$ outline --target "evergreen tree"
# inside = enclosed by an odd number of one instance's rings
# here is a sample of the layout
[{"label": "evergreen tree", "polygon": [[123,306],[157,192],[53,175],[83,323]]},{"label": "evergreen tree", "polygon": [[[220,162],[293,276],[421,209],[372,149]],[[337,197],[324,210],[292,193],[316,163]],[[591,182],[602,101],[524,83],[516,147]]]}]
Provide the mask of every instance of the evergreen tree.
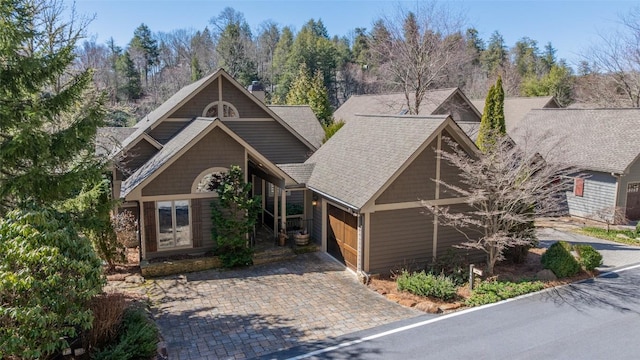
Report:
[{"label": "evergreen tree", "polygon": [[124,80],[120,85],[118,92],[129,101],[138,100],[142,95],[142,86],[140,78],[140,74],[136,68],[135,65],[128,52],[124,52],[122,56],[118,59],[117,70],[123,76]]},{"label": "evergreen tree", "polygon": [[142,53],[142,71],[138,70],[143,73],[144,73],[145,85],[148,85],[148,77],[152,66],[158,62],[159,54],[159,50],[157,42],[152,36],[152,34],[148,26],[143,23],[134,31],[134,36],[129,45],[131,50],[133,50]]},{"label": "evergreen tree", "polygon": [[39,28],[36,15],[38,10],[25,0],[8,0],[0,3],[0,17],[2,24],[2,34],[0,41],[0,150],[0,215],[10,208],[28,203],[47,204],[66,199],[78,193],[84,184],[99,177],[100,172],[93,157],[96,128],[103,123],[104,112],[101,100],[89,91],[93,74],[89,71],[71,74],[67,71],[73,62],[75,42],[70,40],[53,50],[47,46],[32,48],[33,44],[47,44],[46,32]]},{"label": "evergreen tree", "polygon": [[193,55],[191,59],[191,81],[194,82],[198,80],[203,77],[203,72],[202,70],[199,62],[197,56]]},{"label": "evergreen tree", "polygon": [[[287,85],[291,83],[295,74],[290,72],[284,71],[289,57],[290,56],[294,38],[293,33],[289,27],[283,27],[279,40],[275,47],[273,60],[274,74],[274,83],[272,85],[272,103],[277,104],[282,104],[286,102],[286,99],[289,89]],[[274,84],[278,84],[274,89],[273,87]]]},{"label": "evergreen tree", "polygon": [[507,50],[503,36],[496,30],[491,36],[486,50],[482,52],[481,58],[481,62],[485,71],[490,74],[493,74],[499,68],[507,61]]},{"label": "evergreen tree", "polygon": [[305,64],[301,63],[295,80],[292,84],[286,99],[288,105],[309,105],[318,119],[322,124],[327,125],[331,122],[332,113],[326,88],[324,86],[323,77],[320,71],[316,71],[314,77],[311,78]]},{"label": "evergreen tree", "polygon": [[484,109],[476,142],[479,149],[484,152],[488,151],[496,141],[496,138],[506,134],[506,130],[504,114],[504,91],[502,87],[502,81],[500,75],[495,83],[497,84],[492,85],[487,94],[485,102]]}]

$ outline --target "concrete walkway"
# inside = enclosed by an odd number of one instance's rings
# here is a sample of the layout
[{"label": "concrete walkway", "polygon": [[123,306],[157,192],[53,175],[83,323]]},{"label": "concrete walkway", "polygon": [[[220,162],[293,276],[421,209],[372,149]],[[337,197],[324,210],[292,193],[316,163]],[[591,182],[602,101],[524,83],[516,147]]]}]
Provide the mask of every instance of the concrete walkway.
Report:
[{"label": "concrete walkway", "polygon": [[583,243],[591,245],[603,255],[603,265],[597,268],[599,271],[604,272],[629,265],[640,263],[640,247],[627,245],[606,240],[595,238],[565,230],[559,230],[552,228],[542,228],[537,230],[538,237],[541,246],[548,247],[553,243],[560,240],[572,243]]},{"label": "concrete walkway", "polygon": [[313,253],[299,256],[293,260],[230,271],[219,271],[213,270],[146,281],[147,293],[152,301],[157,323],[165,340],[170,359],[241,359],[250,358],[301,345],[311,345],[322,340],[421,315],[419,311],[403,307],[388,300],[358,283],[354,275],[323,253]]}]

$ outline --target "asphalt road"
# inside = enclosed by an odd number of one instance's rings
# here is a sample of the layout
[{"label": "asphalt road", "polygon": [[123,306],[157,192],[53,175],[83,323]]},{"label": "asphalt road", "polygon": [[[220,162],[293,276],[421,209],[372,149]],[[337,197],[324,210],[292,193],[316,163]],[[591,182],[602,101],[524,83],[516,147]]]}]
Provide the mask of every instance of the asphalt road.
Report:
[{"label": "asphalt road", "polygon": [[405,322],[350,335],[327,343],[310,344],[265,357],[275,359],[466,359],[640,359],[640,265],[598,278],[491,305],[442,316],[425,315]]}]

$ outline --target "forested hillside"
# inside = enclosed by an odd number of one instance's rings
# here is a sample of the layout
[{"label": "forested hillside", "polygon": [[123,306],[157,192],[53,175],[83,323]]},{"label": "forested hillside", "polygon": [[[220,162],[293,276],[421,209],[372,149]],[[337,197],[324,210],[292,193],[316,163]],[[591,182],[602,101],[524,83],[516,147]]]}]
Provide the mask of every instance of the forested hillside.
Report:
[{"label": "forested hillside", "polygon": [[550,42],[542,44],[524,35],[514,44],[507,44],[497,30],[484,40],[477,30],[466,25],[461,16],[430,4],[414,12],[399,8],[394,16],[372,20],[372,27],[354,23],[354,30],[347,34],[329,34],[321,19],[310,19],[297,31],[269,20],[252,30],[242,14],[231,8],[225,8],[203,29],[176,29],[168,33],[154,31],[144,24],[137,27],[128,44],[116,44],[111,38],[106,44],[86,40],[79,49],[78,68],[95,68],[94,79],[96,87],[107,94],[111,126],[131,125],[183,86],[222,66],[245,86],[258,79],[267,90],[267,101],[274,104],[310,104],[322,122],[330,122],[332,111],[352,95],[389,92],[404,92],[411,113],[417,113],[427,89],[459,87],[471,98],[484,98],[490,85],[501,74],[506,96],[534,96],[553,95],[565,106],[577,101],[603,106],[639,106],[640,80],[638,76],[640,61],[632,57],[638,50],[640,10],[623,17],[628,33],[612,34],[610,42],[605,38],[585,55],[582,64],[572,66],[556,56],[556,50]]}]

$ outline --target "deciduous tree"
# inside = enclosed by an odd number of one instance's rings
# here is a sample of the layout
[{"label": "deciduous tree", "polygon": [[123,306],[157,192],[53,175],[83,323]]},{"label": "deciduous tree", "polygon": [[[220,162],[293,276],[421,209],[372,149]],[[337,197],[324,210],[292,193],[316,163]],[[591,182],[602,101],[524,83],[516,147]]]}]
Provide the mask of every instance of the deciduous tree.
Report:
[{"label": "deciduous tree", "polygon": [[424,205],[430,213],[437,215],[439,225],[455,227],[467,240],[458,247],[481,250],[487,254],[487,269],[489,274],[493,274],[495,264],[504,258],[505,250],[517,246],[529,246],[535,239],[532,227],[528,226],[535,217],[556,215],[564,210],[560,197],[572,185],[572,179],[568,175],[577,172],[558,163],[543,161],[537,153],[531,151],[525,146],[516,145],[506,136],[496,138],[495,143],[484,153],[468,154],[455,143],[451,143],[452,151],[439,151],[441,158],[459,171],[458,182],[435,181],[464,200],[468,208],[463,211],[454,211],[449,207]]}]

